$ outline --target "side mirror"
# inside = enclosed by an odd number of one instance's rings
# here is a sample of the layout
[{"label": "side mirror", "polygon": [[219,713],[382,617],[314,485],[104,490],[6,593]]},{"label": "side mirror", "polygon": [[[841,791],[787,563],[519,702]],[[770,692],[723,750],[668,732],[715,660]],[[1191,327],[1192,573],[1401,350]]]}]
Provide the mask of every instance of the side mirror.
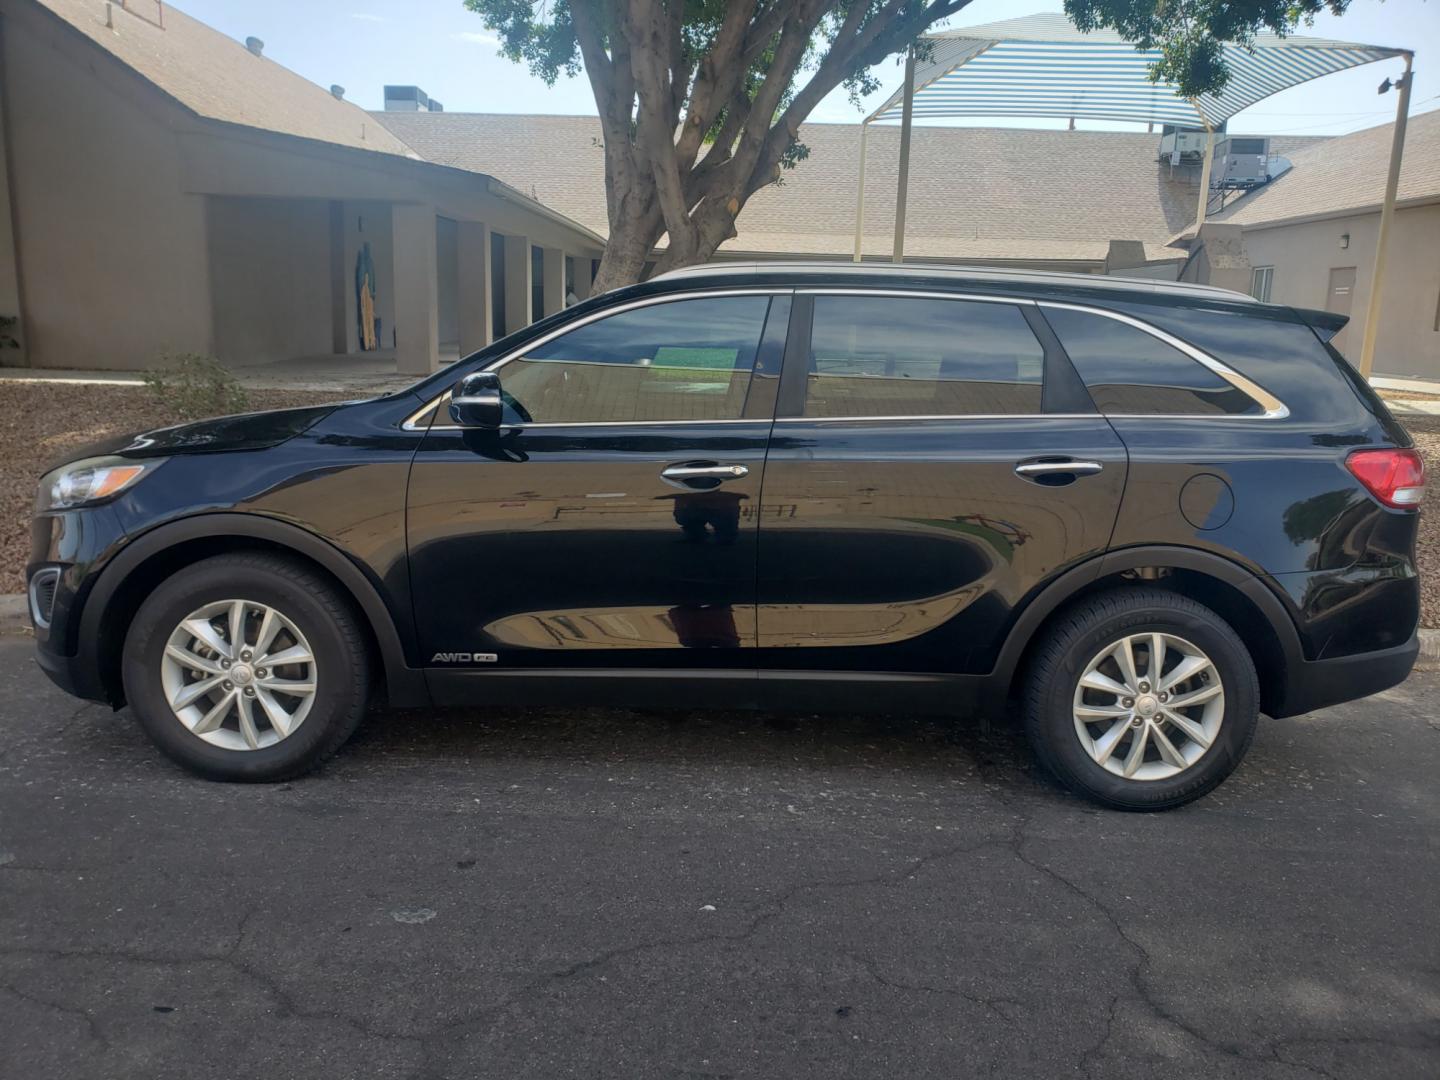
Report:
[{"label": "side mirror", "polygon": [[502,424],[503,406],[499,376],[495,372],[483,371],[465,376],[454,386],[448,408],[451,419],[460,427],[498,430]]}]

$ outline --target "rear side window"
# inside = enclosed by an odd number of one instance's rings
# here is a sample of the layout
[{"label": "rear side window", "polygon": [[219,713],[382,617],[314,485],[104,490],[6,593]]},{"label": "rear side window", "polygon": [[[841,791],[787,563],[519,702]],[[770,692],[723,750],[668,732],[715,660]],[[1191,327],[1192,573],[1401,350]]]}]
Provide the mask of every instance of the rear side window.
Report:
[{"label": "rear side window", "polygon": [[815,298],[811,356],[806,387],[805,416],[820,417],[1003,415],[1041,413],[1044,352],[1018,308],[1012,304],[885,296],[821,295]]},{"label": "rear side window", "polygon": [[1098,314],[1046,306],[1044,313],[1101,412],[1111,415],[1260,415],[1264,410],[1253,399],[1186,354],[1141,329]]}]

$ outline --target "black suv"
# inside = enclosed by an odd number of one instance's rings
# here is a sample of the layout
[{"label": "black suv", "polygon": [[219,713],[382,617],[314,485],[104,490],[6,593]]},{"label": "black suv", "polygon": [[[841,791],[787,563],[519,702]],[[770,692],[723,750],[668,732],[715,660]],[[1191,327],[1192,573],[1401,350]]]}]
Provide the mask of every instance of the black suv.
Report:
[{"label": "black suv", "polygon": [[1018,701],[1037,755],[1065,783],[1108,806],[1164,809],[1211,791],[1245,755],[1261,711],[1282,717],[1374,693],[1404,680],[1416,656],[1419,592],[1413,555],[1423,471],[1407,434],[1328,342],[1345,320],[1204,288],[1080,276],[902,267],[755,264],[695,268],[594,298],[511,336],[404,391],[374,400],[232,417],[155,431],[90,451],[41,480],[28,575],[40,664],[59,685],[87,699],[127,703],[163,752],[208,777],[269,781],[306,771],[343,744],[371,699],[407,706],[548,701],[963,712]]}]

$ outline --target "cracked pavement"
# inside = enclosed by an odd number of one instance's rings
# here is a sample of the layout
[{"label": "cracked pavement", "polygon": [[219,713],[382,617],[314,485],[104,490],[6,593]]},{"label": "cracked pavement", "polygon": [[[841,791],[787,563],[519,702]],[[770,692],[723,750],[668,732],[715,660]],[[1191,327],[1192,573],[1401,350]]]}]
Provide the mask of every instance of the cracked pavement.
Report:
[{"label": "cracked pavement", "polygon": [[1011,730],[925,720],[568,709],[378,713],[320,774],[281,786],[241,788],[192,779],[153,752],[129,716],[65,697],[32,666],[28,640],[3,638],[0,657],[0,1077],[94,1077],[691,1077],[1083,1076],[1098,1077],[1434,1077],[1440,1070],[1440,787],[1440,676],[1420,674],[1387,695],[1299,719],[1263,722],[1247,762],[1214,796],[1162,816],[1103,812],[1053,787]]}]

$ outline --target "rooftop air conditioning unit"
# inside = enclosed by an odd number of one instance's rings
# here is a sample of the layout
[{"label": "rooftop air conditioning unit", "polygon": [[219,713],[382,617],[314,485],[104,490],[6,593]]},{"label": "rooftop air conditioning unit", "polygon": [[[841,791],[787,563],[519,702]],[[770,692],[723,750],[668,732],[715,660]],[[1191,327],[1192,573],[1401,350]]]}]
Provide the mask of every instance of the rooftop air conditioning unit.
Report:
[{"label": "rooftop air conditioning unit", "polygon": [[1244,136],[1232,136],[1216,145],[1212,186],[1230,189],[1246,189],[1260,186],[1269,180],[1269,139],[1264,137]]},{"label": "rooftop air conditioning unit", "polygon": [[1204,129],[1181,128],[1174,125],[1164,125],[1158,156],[1160,162],[1175,165],[1187,165],[1198,164],[1204,157],[1207,135]]}]

